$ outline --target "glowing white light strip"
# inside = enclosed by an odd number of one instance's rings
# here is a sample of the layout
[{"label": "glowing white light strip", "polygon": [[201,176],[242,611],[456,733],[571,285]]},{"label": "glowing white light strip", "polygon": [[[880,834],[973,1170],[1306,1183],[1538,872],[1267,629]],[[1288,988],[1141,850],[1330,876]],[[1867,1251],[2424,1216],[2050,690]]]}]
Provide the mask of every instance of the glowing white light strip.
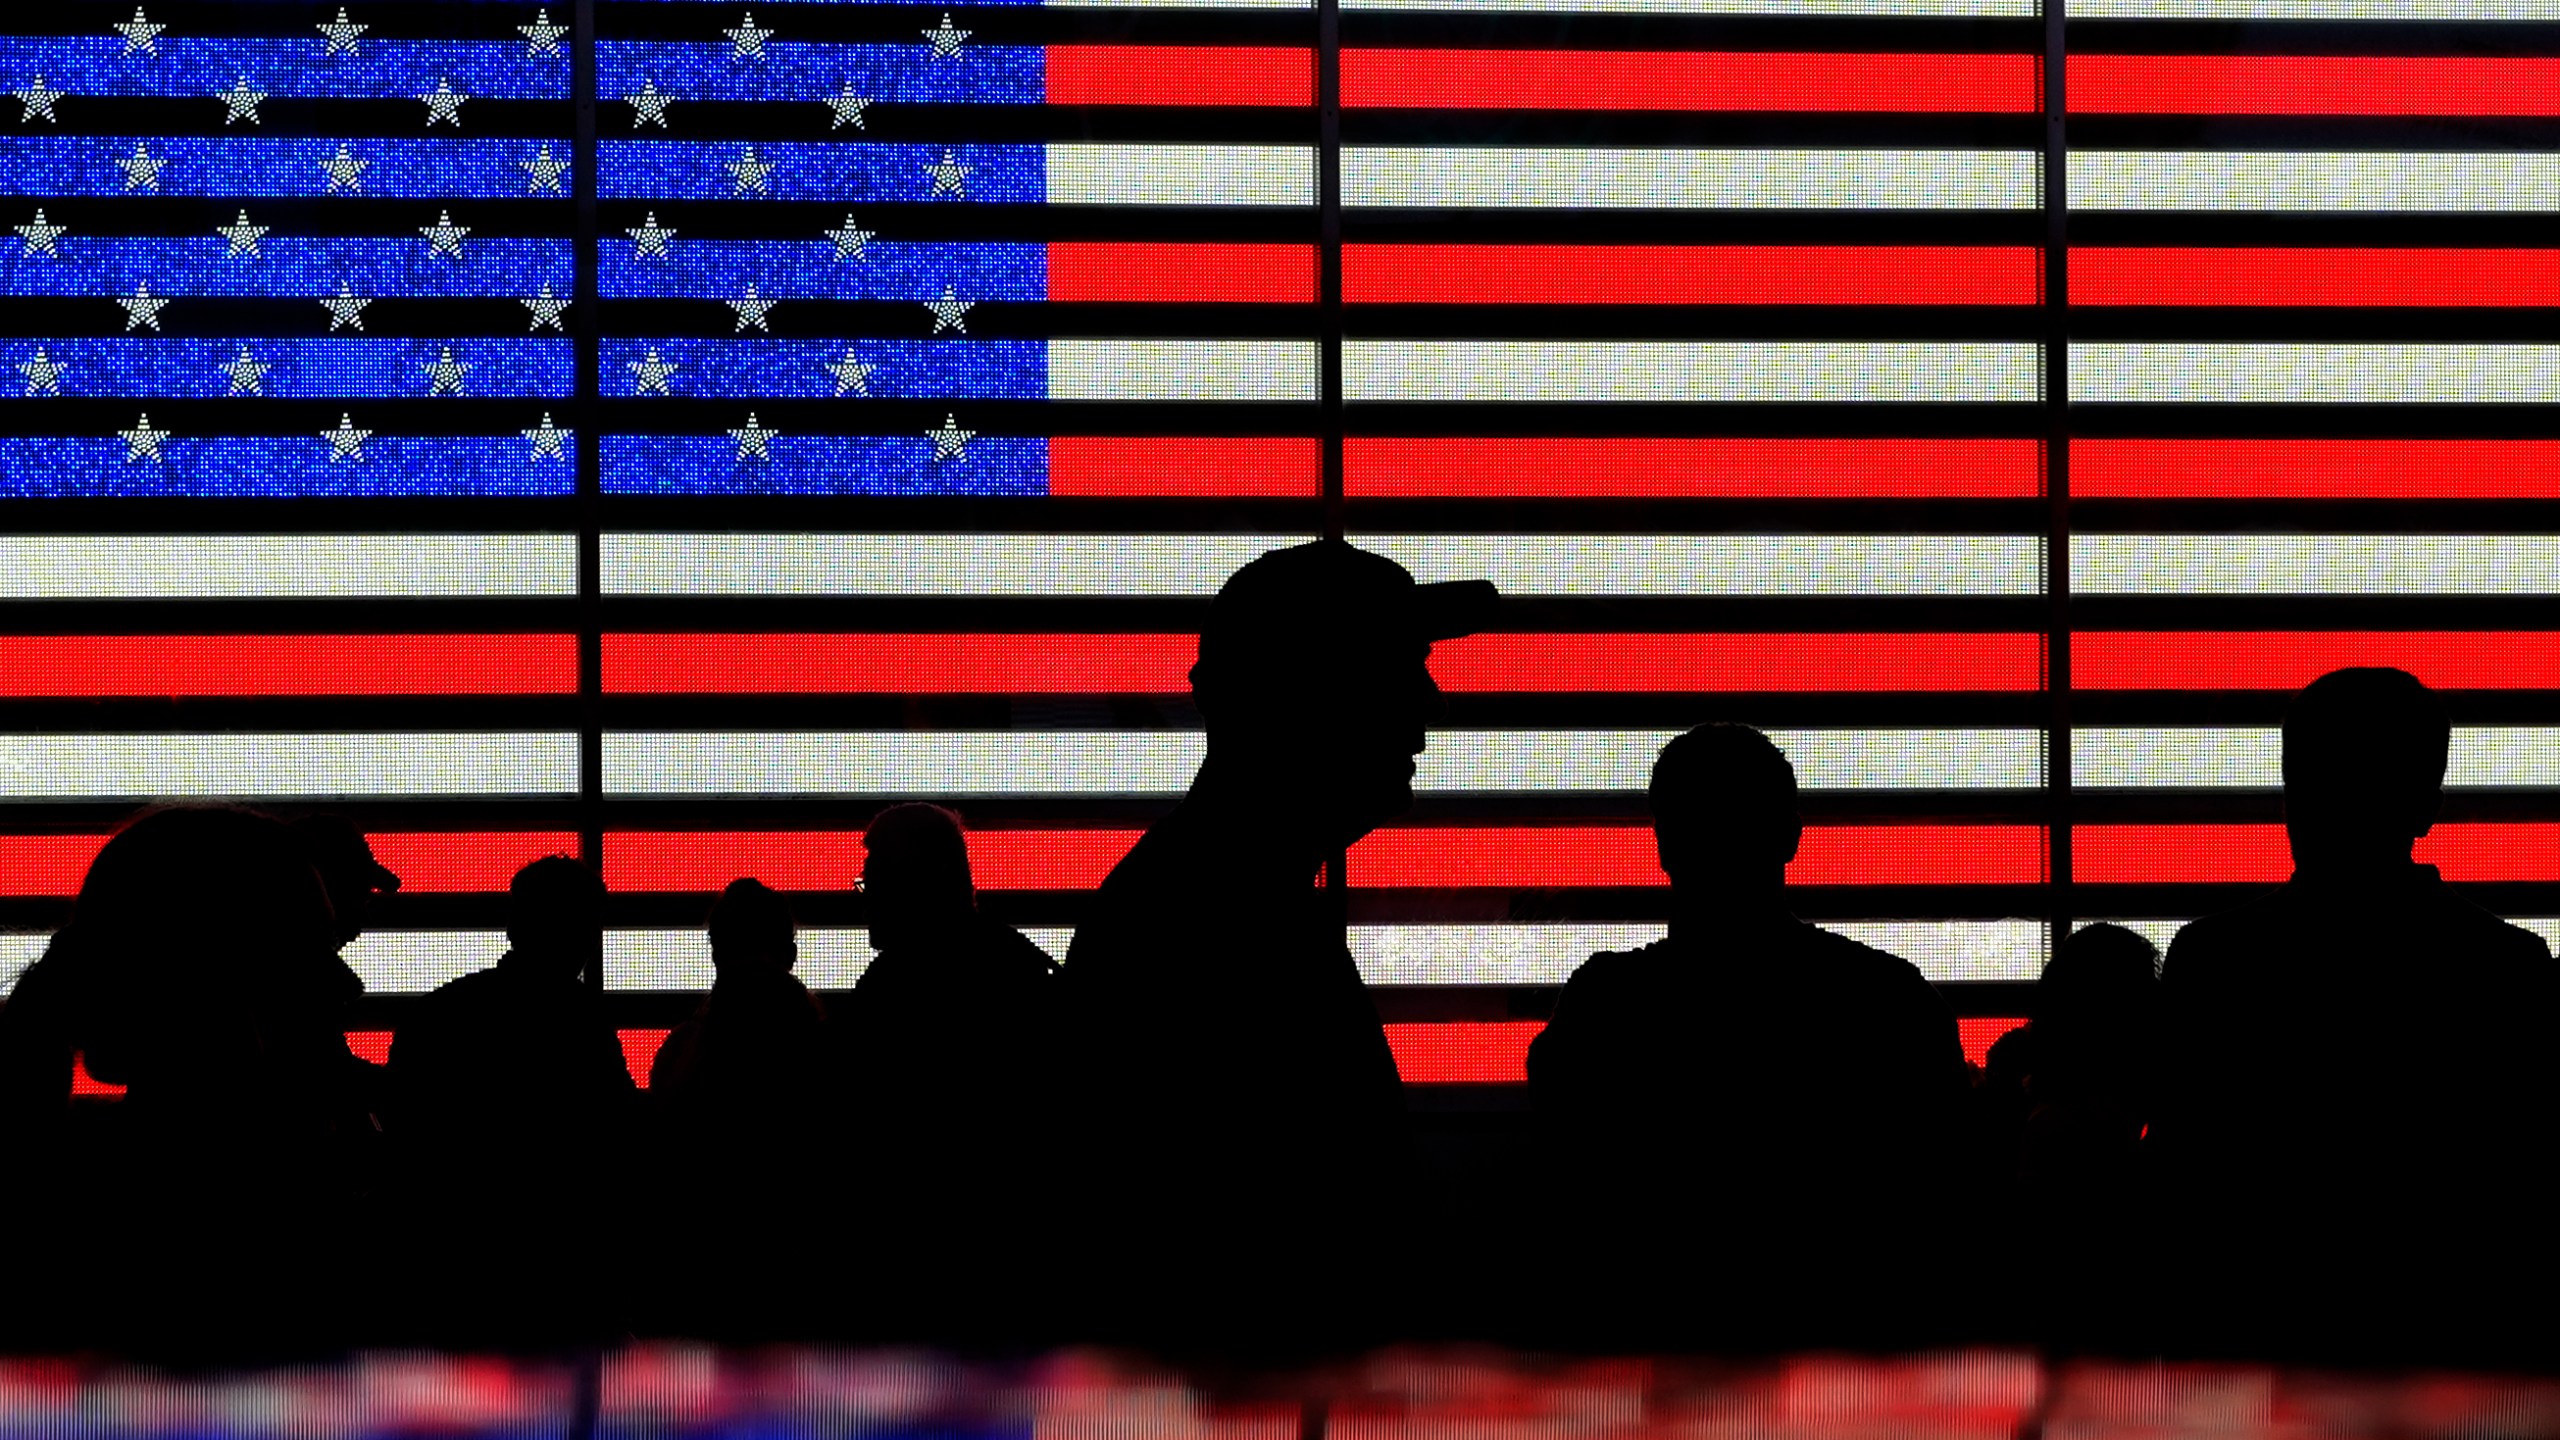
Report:
[{"label": "glowing white light strip", "polygon": [[1054,400],[1179,401],[1316,401],[1319,397],[1317,345],[1312,340],[1146,340],[1054,339],[1048,342],[1048,394]]},{"label": "glowing white light strip", "polygon": [[578,784],[578,737],[573,733],[201,734],[0,735],[0,800],[319,799],[454,796],[561,797],[575,794]]},{"label": "glowing white light strip", "polygon": [[1343,392],[1349,401],[1609,402],[1638,403],[1936,402],[2033,402],[2039,397],[2041,347],[2029,342],[1354,340],[1343,345]]},{"label": "glowing white light strip", "polygon": [[1046,147],[1046,200],[1055,205],[1165,206],[1309,206],[1315,202],[1315,157],[1312,147],[1286,146],[1050,143]]},{"label": "glowing white light strip", "polygon": [[2072,584],[2075,594],[2315,594],[2546,594],[2560,591],[2560,535],[2153,535],[2080,533],[2071,537]]},{"label": "glowing white light strip", "polygon": [[[698,929],[607,931],[603,974],[606,989],[617,991],[708,991],[715,976],[706,935]],[[801,928],[797,934],[799,958],[792,973],[806,985],[817,990],[850,990],[875,955],[862,928]],[[1025,928],[1022,933],[1055,959],[1064,959],[1073,931],[1066,928]]]},{"label": "glowing white light strip", "polygon": [[1422,581],[1488,577],[1507,595],[1683,596],[1688,595],[2031,595],[2043,591],[2043,538],[2038,536],[1590,535],[1361,535],[1353,542],[1401,562]]},{"label": "glowing white light strip", "polygon": [[2241,152],[2082,150],[2069,155],[2070,204],[2079,209],[2262,211],[2539,211],[2560,208],[2560,153]]},{"label": "glowing white light strip", "polygon": [[[2247,787],[2272,789],[2281,787],[2281,735],[2276,728],[2104,727],[2075,730],[2072,753],[2073,784],[2085,787]],[[2545,788],[2560,786],[2560,730],[2541,727],[2458,727],[2454,733],[2446,782],[2451,787]]]},{"label": "glowing white light strip", "polygon": [[2069,0],[2071,19],[2165,19],[2347,21],[2560,21],[2560,0]]},{"label": "glowing white light strip", "polygon": [[[615,795],[805,796],[1178,794],[1187,788],[1206,750],[1199,732],[608,732],[603,738],[604,788]],[[2019,730],[1777,731],[1770,736],[1794,761],[1801,786],[1812,790],[2033,788],[2042,782],[2042,732]],[[1661,747],[1679,732],[1434,730],[1417,764],[1416,789],[1428,793],[1642,792]]]},{"label": "glowing white light strip", "polygon": [[[1662,925],[1556,925],[1352,926],[1348,940],[1365,982],[1374,985],[1562,984],[1586,958],[1600,951],[1633,949],[1664,937]],[[2040,974],[2044,956],[2044,926],[2032,920],[1920,922],[1825,922],[1821,927],[1910,960],[1932,982],[2032,980]]]},{"label": "glowing white light strip", "polygon": [[395,597],[571,596],[577,593],[576,541],[572,535],[410,535],[172,536],[0,536],[0,600],[227,599]]},{"label": "glowing white light strip", "polygon": [[2072,345],[2069,389],[2075,402],[2150,403],[2457,403],[2548,404],[2560,402],[2560,346],[2541,344],[2259,344],[2179,342],[2079,343]]},{"label": "glowing white light strip", "polygon": [[[2165,956],[2176,934],[2189,920],[2182,918],[2114,918],[2103,920],[2082,920],[2074,923],[2074,932],[2099,923],[2113,924],[2132,930],[2150,940]],[[2542,938],[2547,946],[2560,952],[2560,917],[2499,917]]]},{"label": "glowing white light strip", "polygon": [[1945,150],[1670,149],[1350,146],[1342,151],[1342,203],[1357,207],[1453,207],[1591,209],[1898,209],[1921,210],[2031,208],[2039,203],[2039,156],[2033,151]]},{"label": "glowing white light strip", "polygon": [[380,931],[363,934],[343,948],[340,956],[357,972],[369,994],[423,993],[460,976],[493,966],[510,947],[503,930],[467,930],[463,931]]},{"label": "glowing white light strip", "polygon": [[602,537],[603,588],[607,593],[645,595],[1041,595],[1196,596],[1212,594],[1236,568],[1263,553],[1313,536],[1220,535],[928,534],[607,534]]},{"label": "glowing white light strip", "polygon": [[42,955],[52,939],[49,933],[0,933],[0,999],[5,999],[13,988],[20,973]]},{"label": "glowing white light strip", "polygon": [[[1342,0],[1342,10],[1375,10],[1536,12],[1562,14],[1623,13],[1765,16],[1846,16],[2031,18],[2039,15],[2038,0]],[[1105,3],[1101,0],[1046,0],[1050,3]]]}]

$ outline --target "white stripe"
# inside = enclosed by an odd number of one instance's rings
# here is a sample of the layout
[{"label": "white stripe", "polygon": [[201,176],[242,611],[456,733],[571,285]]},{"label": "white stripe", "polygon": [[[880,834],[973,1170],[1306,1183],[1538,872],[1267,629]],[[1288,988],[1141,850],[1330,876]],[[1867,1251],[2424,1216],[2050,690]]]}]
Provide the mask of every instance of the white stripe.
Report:
[{"label": "white stripe", "polygon": [[50,942],[50,933],[0,932],[0,1000],[5,1000],[25,968],[41,957]]},{"label": "white stripe", "polygon": [[576,540],[570,535],[420,535],[167,536],[0,536],[0,600],[203,599],[403,597],[561,596],[577,594]]},{"label": "white stripe", "polygon": [[[614,991],[708,991],[715,977],[707,937],[698,929],[609,930],[605,936],[604,988]],[[862,928],[823,929],[803,928],[797,934],[799,957],[792,973],[806,985],[817,990],[850,990],[875,955]],[[1073,932],[1065,928],[1026,928],[1021,932],[1055,959],[1063,959]]]},{"label": "white stripe", "polygon": [[[2178,932],[2188,921],[2183,919],[2137,918],[2117,918],[2104,920],[2082,920],[2074,923],[2074,932],[2099,923],[2113,924],[2132,930],[2150,940],[2165,956]],[[2535,934],[2556,952],[2560,952],[2560,917],[2501,917],[2509,923]]]},{"label": "white stripe", "polygon": [[1350,146],[1342,151],[1342,203],[1362,207],[1490,207],[1584,209],[1911,209],[1918,210],[2031,208],[2040,203],[2040,157],[2031,151],[1947,150],[1658,149]]},{"label": "white stripe", "polygon": [[[1344,10],[1484,11],[1576,14],[1599,13],[1644,13],[1698,15],[2034,18],[2039,14],[2038,0],[1341,0]],[[1111,0],[1046,0],[1046,3],[1101,4]]]},{"label": "white stripe", "polygon": [[1136,340],[1054,339],[1048,342],[1048,395],[1053,400],[1184,401],[1316,401],[1319,397],[1316,342],[1309,340]]},{"label": "white stripe", "polygon": [[2151,535],[2082,533],[2071,537],[2073,591],[2084,594],[2256,594],[2279,595],[2368,594],[2500,595],[2560,593],[2560,535]]},{"label": "white stripe", "polygon": [[333,799],[445,796],[559,797],[576,794],[578,782],[578,739],[574,733],[370,733],[366,734],[0,735],[0,800]]},{"label": "white stripe", "polygon": [[1897,402],[2032,402],[2040,398],[2041,346],[2031,342],[1355,340],[1344,342],[1343,387],[1347,401],[1398,402],[1426,401],[1681,403]]},{"label": "white stripe", "polygon": [[2336,21],[2560,21],[2560,0],[2068,0],[2071,19],[2194,19]]},{"label": "white stripe", "polygon": [[2254,344],[2179,342],[2105,343],[2077,342],[2072,345],[2070,390],[2074,402],[2151,403],[2384,403],[2551,404],[2560,401],[2560,346],[2544,344]]},{"label": "white stripe", "polygon": [[[2074,786],[2109,788],[2194,787],[2281,788],[2281,733],[2276,728],[2106,727],[2075,730],[2072,754]],[[2453,788],[2560,788],[2560,730],[2540,726],[2460,727],[2454,731],[2446,783]]]},{"label": "white stripe", "polygon": [[2170,152],[2074,150],[2069,157],[2070,200],[2074,208],[2139,210],[2454,211],[2538,211],[2560,208],[2560,155],[2548,153],[2336,152]]},{"label": "white stripe", "polygon": [[1046,197],[1049,204],[1137,206],[1307,206],[1315,203],[1314,149],[1300,146],[1181,145],[1053,143],[1046,146]]},{"label": "white stripe", "polygon": [[[1663,937],[1662,925],[1559,925],[1352,926],[1348,940],[1365,982],[1372,985],[1548,985],[1564,983],[1583,960],[1600,951],[1632,949]],[[1925,922],[1827,922],[1821,927],[1907,959],[1933,982],[2034,980],[2041,972],[2045,949],[2044,926],[2032,920]]]},{"label": "white stripe", "polygon": [[1399,561],[1424,582],[1484,576],[1514,596],[1867,595],[2018,595],[2043,593],[2043,538],[2033,536],[1581,535],[1356,535],[1353,542]]},{"label": "white stripe", "polygon": [[[813,796],[818,795],[1171,795],[1186,791],[1204,755],[1204,737],[1188,731],[1018,732],[609,732],[603,737],[604,786],[613,795]],[[2042,783],[2042,732],[2019,730],[1775,731],[1770,736],[1794,761],[1801,786],[1813,790],[2032,788]],[[1416,789],[1426,793],[1641,793],[1655,758],[1676,732],[1434,730],[1417,764]]]},{"label": "white stripe", "polygon": [[921,534],[607,534],[602,537],[603,588],[607,593],[642,595],[788,595],[1199,596],[1213,594],[1231,573],[1262,553],[1313,536],[1231,535]]},{"label": "white stripe", "polygon": [[368,994],[420,994],[463,975],[493,966],[509,948],[510,941],[502,930],[463,931],[378,931],[365,933],[342,948],[341,957],[358,973]]}]

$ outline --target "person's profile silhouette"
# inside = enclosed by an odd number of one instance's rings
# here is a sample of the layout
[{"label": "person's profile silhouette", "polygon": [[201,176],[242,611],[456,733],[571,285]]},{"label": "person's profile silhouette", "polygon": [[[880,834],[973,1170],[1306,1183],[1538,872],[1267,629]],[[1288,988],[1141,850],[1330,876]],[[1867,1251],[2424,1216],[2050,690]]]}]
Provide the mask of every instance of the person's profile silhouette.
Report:
[{"label": "person's profile silhouette", "polygon": [[[1785,755],[1756,729],[1716,723],[1676,736],[1658,757],[1648,787],[1659,857],[1671,885],[1669,936],[1637,951],[1596,954],[1575,971],[1527,1058],[1531,1093],[1556,1130],[1559,1203],[1576,1238],[1560,1277],[1562,1304],[1601,1323],[1656,1322],[1667,1328],[1618,1330],[1620,1338],[1755,1344],[1820,1340],[1901,1340],[1938,1321],[1955,1288],[1932,1221],[1943,1219],[1971,1083],[1951,1010],[1909,962],[1798,920],[1786,903],[1786,872],[1802,841],[1795,774]],[[1652,1301],[1685,1282],[1717,1293],[1714,1307],[1664,1307]]]},{"label": "person's profile silhouette", "polygon": [[1355,840],[1412,805],[1415,761],[1443,704],[1426,664],[1432,642],[1479,629],[1497,597],[1488,581],[1419,585],[1399,564],[1339,541],[1319,541],[1266,553],[1231,576],[1210,605],[1190,681],[1207,733],[1206,757],[1185,798],[1113,868],[1077,929],[1063,975],[1080,1118],[1078,1251],[1112,1262],[1093,1288],[1120,1306],[1092,1322],[1193,1337],[1238,1328],[1305,1341],[1328,1327],[1377,1321],[1370,1245],[1403,1180],[1403,1100],[1396,1065],[1346,944],[1339,913],[1316,887],[1318,871]]},{"label": "person's profile silhouette", "polygon": [[2478,1358],[2536,1350],[2550,1323],[2518,1316],[2502,1299],[2551,1276],[2551,1223],[2538,1209],[2541,1141],[2560,1098],[2547,1027],[2560,991],[2545,943],[2468,902],[2411,853],[2441,810],[2452,729],[2446,703],[2406,671],[2364,667],[2327,674],[2301,692],[2284,717],[2282,771],[2293,877],[2264,897],[2182,928],[2161,974],[2169,1033],[2162,1096],[2150,1138],[2173,1244],[2158,1307],[2170,1343],[2255,1353]]}]

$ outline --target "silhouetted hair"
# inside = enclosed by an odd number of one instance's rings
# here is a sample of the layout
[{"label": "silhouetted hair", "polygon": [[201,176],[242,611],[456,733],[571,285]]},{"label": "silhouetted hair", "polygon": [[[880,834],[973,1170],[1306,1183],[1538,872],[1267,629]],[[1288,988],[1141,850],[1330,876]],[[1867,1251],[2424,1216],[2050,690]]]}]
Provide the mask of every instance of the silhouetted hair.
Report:
[{"label": "silhouetted hair", "polygon": [[527,936],[590,923],[606,895],[604,884],[584,862],[565,854],[542,857],[521,868],[510,881],[507,905],[507,928],[510,938],[520,945]]},{"label": "silhouetted hair", "polygon": [[796,924],[785,898],[758,879],[745,877],[731,881],[711,909],[706,927],[715,958],[725,951],[744,951],[752,953],[796,952]]},{"label": "silhouetted hair", "polygon": [[2396,793],[2431,792],[2442,787],[2448,761],[2452,726],[2449,714],[2439,697],[2409,672],[2385,666],[2338,669],[2314,681],[2295,698],[2283,721],[2283,772],[2288,789],[2301,785],[2367,788],[2386,786]]},{"label": "silhouetted hair", "polygon": [[2067,936],[2045,966],[2033,996],[2033,1020],[2040,1028],[2079,1024],[2095,1019],[2102,1023],[2124,1009],[2145,1004],[2159,973],[2160,953],[2152,941],[2121,925],[2101,923],[2088,926]]},{"label": "silhouetted hair", "polygon": [[1792,821],[1796,811],[1797,780],[1791,762],[1775,744],[1756,729],[1738,724],[1716,723],[1697,727],[1673,739],[1663,749],[1652,768],[1647,800],[1659,826],[1677,829],[1704,815],[1772,822]]},{"label": "silhouetted hair", "polygon": [[895,873],[901,884],[932,889],[956,887],[962,895],[975,893],[963,822],[955,812],[929,803],[905,803],[881,811],[865,832],[866,870],[878,874],[874,867]]}]

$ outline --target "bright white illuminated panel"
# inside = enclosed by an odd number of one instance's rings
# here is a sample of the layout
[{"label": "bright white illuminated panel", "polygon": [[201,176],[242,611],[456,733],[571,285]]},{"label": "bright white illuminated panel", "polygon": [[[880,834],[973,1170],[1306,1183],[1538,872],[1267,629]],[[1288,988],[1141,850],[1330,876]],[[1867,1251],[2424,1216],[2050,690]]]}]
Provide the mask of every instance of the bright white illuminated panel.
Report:
[{"label": "bright white illuminated panel", "polygon": [[[2208,787],[2279,788],[2281,784],[2281,734],[2277,728],[2155,728],[2109,727],[2075,730],[2072,751],[2073,784],[2101,788]],[[2451,787],[2546,788],[2560,786],[2560,729],[2510,726],[2455,728],[2446,781]]]},{"label": "bright white illuminated panel", "polygon": [[2083,594],[2534,594],[2560,592],[2560,536],[2362,535],[2172,535],[2078,534],[2071,539],[2073,590]]},{"label": "bright white illuminated panel", "polygon": [[1350,401],[1786,403],[1791,402],[2034,402],[2040,394],[2041,347],[2027,342],[1352,340],[1343,344],[1344,395]]},{"label": "bright white illuminated panel", "polygon": [[[1351,926],[1348,940],[1365,982],[1372,985],[1563,984],[1586,958],[1601,951],[1633,949],[1662,938],[1665,928],[1657,924],[1609,925],[1543,925]],[[2034,920],[1921,922],[1827,922],[1821,927],[1905,958],[1933,982],[2034,980],[2042,971],[2045,927]]]},{"label": "bright white illuminated panel", "polygon": [[1505,594],[1524,596],[1838,595],[2013,595],[2042,593],[2044,541],[2042,536],[1579,535],[1362,535],[1351,537],[1356,544],[1396,560],[1424,581],[1490,577]]},{"label": "bright white illuminated panel", "polygon": [[[2141,934],[2166,954],[2178,930],[2187,923],[2187,919],[2121,918],[2102,921],[2085,919],[2074,923],[2074,931],[2099,923],[2115,924]],[[2542,938],[2547,947],[2560,951],[2560,917],[2500,917]]]},{"label": "bright white illuminated panel", "polygon": [[1304,340],[1194,340],[1054,339],[1048,342],[1048,394],[1055,400],[1177,401],[1314,401],[1319,399],[1316,342]]},{"label": "bright white illuminated panel", "polygon": [[2032,208],[2040,203],[2040,155],[2033,151],[1945,150],[1670,149],[1346,146],[1342,154],[1342,203],[1357,207],[1608,209],[1897,209],[1920,210]]},{"label": "bright white illuminated panel", "polygon": [[2560,208],[2560,155],[2547,153],[2317,152],[2176,152],[2076,150],[2069,156],[2070,203],[2080,209],[2224,211],[2538,211]]},{"label": "bright white illuminated panel", "polygon": [[0,536],[0,600],[265,599],[388,597],[574,596],[577,592],[576,540],[571,535],[411,535],[169,536]]},{"label": "bright white illuminated panel", "polygon": [[342,948],[341,957],[357,972],[368,994],[422,993],[465,974],[493,966],[509,948],[508,938],[502,930],[472,930],[468,931],[378,931],[365,933]]},{"label": "bright white illuminated panel", "polygon": [[5,999],[13,988],[20,973],[42,955],[52,939],[49,933],[0,933],[0,999]]},{"label": "bright white illuminated panel", "polygon": [[1260,554],[1313,536],[1215,535],[866,534],[607,534],[602,537],[603,588],[607,593],[646,595],[924,595],[1058,596],[1063,595],[1186,596],[1212,595],[1231,573]]},{"label": "bright white illuminated panel", "polygon": [[445,796],[563,797],[576,794],[579,744],[574,733],[403,733],[393,734],[0,735],[0,800],[111,800],[258,798],[390,798]]},{"label": "bright white illuminated panel", "polygon": [[2447,21],[2560,21],[2560,0],[2069,0],[2069,14],[2072,19],[2161,19],[2442,22]]},{"label": "bright white illuminated panel", "polygon": [[2560,346],[2537,344],[2257,344],[2173,342],[2079,343],[2071,346],[2070,385],[2073,401],[2115,403],[2317,403],[2548,404],[2560,402]]},{"label": "bright white illuminated panel", "polygon": [[1315,160],[1311,147],[1281,146],[1052,143],[1046,146],[1046,200],[1055,205],[1161,206],[1309,206],[1315,202]]},{"label": "bright white illuminated panel", "polygon": [[[610,794],[762,796],[848,794],[989,795],[1177,794],[1187,789],[1206,750],[1199,732],[1016,732],[614,732],[604,735],[604,784]],[[1812,790],[2034,788],[2042,778],[2042,733],[2023,730],[1779,731],[1771,735],[1796,765],[1800,785]],[[1492,731],[1434,730],[1417,764],[1416,789],[1428,793],[1641,792],[1655,758],[1677,731]]]},{"label": "bright white illuminated panel", "polygon": [[[616,991],[709,991],[715,977],[707,936],[699,929],[608,930],[605,939],[604,988]],[[799,958],[792,973],[812,990],[850,990],[874,956],[864,928],[802,928],[797,933]],[[1025,928],[1023,933],[1053,958],[1063,959],[1073,931],[1065,928]]]}]

